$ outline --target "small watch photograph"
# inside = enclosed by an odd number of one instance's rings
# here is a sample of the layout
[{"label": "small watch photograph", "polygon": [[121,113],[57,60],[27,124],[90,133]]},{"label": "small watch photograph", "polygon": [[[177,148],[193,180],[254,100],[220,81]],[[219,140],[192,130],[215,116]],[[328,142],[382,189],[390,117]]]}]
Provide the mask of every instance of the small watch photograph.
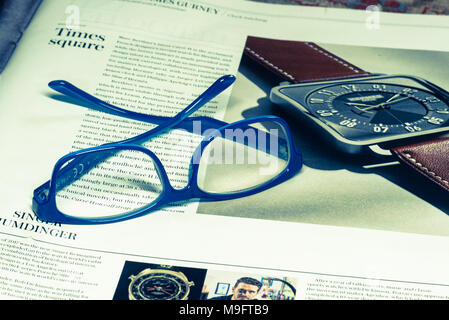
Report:
[{"label": "small watch photograph", "polygon": [[125,263],[112,300],[200,300],[204,281],[206,273],[205,269],[183,267],[168,265],[143,263],[132,261],[126,261]]},{"label": "small watch photograph", "polygon": [[[302,166],[300,171],[286,181],[261,193],[232,201],[214,203],[200,202],[197,213],[333,226],[444,236],[449,236],[449,94],[449,52],[400,47],[400,42],[392,43],[390,47],[380,47],[261,38],[249,35],[247,39],[230,102],[223,120],[255,117],[270,114],[285,120],[291,132],[294,148],[301,154]],[[265,167],[260,167],[259,181],[270,181],[271,176],[263,175]],[[279,170],[277,174],[282,175],[285,171]]]}]

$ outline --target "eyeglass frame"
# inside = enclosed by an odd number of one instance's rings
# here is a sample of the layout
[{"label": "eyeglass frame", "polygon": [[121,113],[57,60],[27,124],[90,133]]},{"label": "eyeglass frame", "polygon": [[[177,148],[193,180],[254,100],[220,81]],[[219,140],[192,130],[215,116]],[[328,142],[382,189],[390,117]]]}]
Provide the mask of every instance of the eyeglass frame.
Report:
[{"label": "eyeglass frame", "polygon": [[[161,122],[158,126],[146,132],[131,138],[117,142],[104,144],[99,146],[83,149],[69,153],[59,159],[54,166],[50,180],[35,189],[33,193],[32,210],[41,221],[83,225],[103,224],[124,221],[145,215],[170,203],[193,199],[209,201],[229,200],[249,196],[271,188],[289,179],[297,173],[302,167],[302,155],[299,149],[294,145],[291,132],[287,123],[282,118],[272,115],[259,116],[228,123],[209,117],[188,117],[194,112],[228,87],[235,81],[235,77],[228,75],[220,78],[193,102],[173,118],[147,115],[116,107],[90,95],[65,81],[50,82],[49,86],[60,93],[81,99],[94,105],[102,111],[115,114],[127,118],[153,123]],[[77,217],[62,213],[56,206],[57,175],[65,164],[72,159],[85,157],[98,152],[116,151],[129,150],[139,151],[149,156],[152,160],[162,186],[162,190],[157,198],[143,207],[119,214],[103,217]],[[198,185],[199,161],[193,161],[200,158],[208,144],[214,140],[219,132],[236,127],[247,127],[251,123],[269,121],[278,123],[285,130],[287,146],[290,151],[287,165],[277,176],[255,187],[232,193],[212,193],[202,190]],[[180,128],[189,129],[194,120],[203,121],[215,130],[204,137],[195,150],[190,161],[187,186],[177,189],[172,186],[164,166],[154,152],[135,142],[145,139],[153,138],[165,131]]]}]

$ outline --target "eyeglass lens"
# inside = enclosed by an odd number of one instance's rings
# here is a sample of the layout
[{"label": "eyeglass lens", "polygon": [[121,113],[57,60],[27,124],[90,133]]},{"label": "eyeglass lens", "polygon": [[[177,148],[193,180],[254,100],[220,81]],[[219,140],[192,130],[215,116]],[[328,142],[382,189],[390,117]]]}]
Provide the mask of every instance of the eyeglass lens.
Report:
[{"label": "eyeglass lens", "polygon": [[198,185],[201,190],[213,194],[232,194],[261,186],[279,175],[286,167],[290,158],[286,135],[284,128],[276,122],[267,121],[262,123],[258,122],[242,128],[231,128],[222,130],[218,136],[204,148],[199,164],[198,177]]},{"label": "eyeglass lens", "polygon": [[[119,215],[141,208],[155,201],[162,192],[163,188],[151,157],[142,152],[133,150],[121,150],[113,152],[97,151],[88,157],[93,158],[103,158],[93,168],[86,168],[77,158],[63,165],[61,170],[56,175],[55,184],[62,186],[56,190],[56,206],[63,214],[83,218],[100,218]],[[67,184],[67,175],[63,173],[66,166],[70,168],[72,176]]]}]

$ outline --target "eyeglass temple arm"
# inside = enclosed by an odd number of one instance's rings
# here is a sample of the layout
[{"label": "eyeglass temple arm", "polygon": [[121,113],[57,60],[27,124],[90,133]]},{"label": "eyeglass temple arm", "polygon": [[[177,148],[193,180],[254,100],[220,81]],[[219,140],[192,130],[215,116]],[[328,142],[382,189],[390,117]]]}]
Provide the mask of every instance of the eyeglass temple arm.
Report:
[{"label": "eyeglass temple arm", "polygon": [[[191,103],[174,117],[170,118],[158,126],[142,134],[132,138],[118,142],[116,143],[127,143],[150,138],[174,127],[188,117],[193,113],[226,89],[235,81],[235,77],[231,75],[221,77],[217,80]],[[57,191],[77,180],[101,162],[112,156],[116,153],[113,149],[111,151],[103,153],[100,157],[96,153],[83,155],[77,159],[72,161],[57,173],[60,175],[58,181],[62,181],[55,186]],[[76,175],[73,175],[73,170],[80,165],[85,169],[81,172]],[[106,144],[102,147],[109,145],[111,144]]]},{"label": "eyeglass temple arm", "polygon": [[[151,138],[164,132],[175,128],[189,117],[193,113],[210,101],[230,86],[235,80],[235,76],[231,75],[227,75],[221,77],[217,80],[208,88],[201,94],[188,106],[173,117],[164,122],[158,126],[152,129],[137,136],[124,140],[117,142],[118,143],[139,143],[143,141]],[[226,125],[228,123],[222,122]],[[214,123],[218,125],[218,122]]]},{"label": "eyeglass temple arm", "polygon": [[[182,128],[187,130],[193,132],[193,125],[194,121],[200,121],[203,129],[218,129],[228,124],[227,123],[210,117],[187,117],[224,90],[235,81],[235,76],[224,76],[220,78],[196,99],[186,108],[173,118],[150,115],[135,112],[117,107],[97,98],[78,88],[65,80],[50,81],[49,86],[56,91],[66,95],[88,103],[89,107],[93,107],[97,110],[135,120],[158,124],[161,126],[137,136],[119,142],[121,143],[138,143],[160,133],[160,129],[168,130],[163,124],[170,122],[176,123],[169,127]],[[285,160],[286,154],[286,140],[279,139],[279,150],[275,150],[275,154],[280,158]],[[250,145],[250,142],[245,141],[242,143],[256,149],[261,145]],[[271,154],[270,149],[264,150],[267,154]],[[247,126],[242,128],[244,130],[249,127]],[[195,133],[203,134],[204,131]],[[87,154],[86,159],[90,159]],[[181,120],[177,121],[176,117]]]},{"label": "eyeglass temple arm", "polygon": [[[48,86],[58,92],[69,97],[73,98],[88,104],[84,106],[99,111],[130,119],[155,124],[162,124],[172,119],[171,117],[158,116],[135,112],[118,107],[108,103],[84,91],[67,81],[63,80],[56,80],[49,82]],[[220,128],[228,123],[209,117],[203,116],[199,116],[197,117],[190,117],[185,119],[175,127],[184,129],[191,132],[193,131],[193,121],[201,121],[203,127],[208,129],[215,128]]]},{"label": "eyeglass temple arm", "polygon": [[[162,124],[173,119],[170,117],[158,116],[145,114],[132,111],[121,108],[108,103],[80,89],[69,82],[64,80],[55,80],[48,84],[50,88],[60,93],[87,103],[89,108],[130,119],[155,124]],[[227,123],[210,117],[202,116],[197,117],[186,117],[174,127],[184,129],[190,132],[194,131],[193,124],[196,121],[200,121],[202,129],[218,129],[228,124]],[[231,81],[229,76],[224,76],[225,80],[221,78],[216,81]],[[124,141],[129,142],[135,142],[140,139],[136,137]],[[204,130],[201,132],[195,132],[196,133],[204,134]],[[210,89],[209,87],[203,95]],[[281,151],[278,155],[282,155]]]}]

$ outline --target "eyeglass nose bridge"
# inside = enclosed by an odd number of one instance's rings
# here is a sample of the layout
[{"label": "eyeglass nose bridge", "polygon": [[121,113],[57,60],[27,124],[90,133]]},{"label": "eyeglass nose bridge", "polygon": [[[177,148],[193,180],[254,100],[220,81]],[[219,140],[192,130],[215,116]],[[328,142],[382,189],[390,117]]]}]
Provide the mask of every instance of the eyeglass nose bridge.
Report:
[{"label": "eyeglass nose bridge", "polygon": [[164,193],[160,205],[166,204],[174,202],[178,202],[191,200],[195,198],[198,198],[198,194],[195,191],[196,189],[194,185],[190,179],[187,185],[180,189],[173,188],[170,184],[166,185],[164,189]]}]

